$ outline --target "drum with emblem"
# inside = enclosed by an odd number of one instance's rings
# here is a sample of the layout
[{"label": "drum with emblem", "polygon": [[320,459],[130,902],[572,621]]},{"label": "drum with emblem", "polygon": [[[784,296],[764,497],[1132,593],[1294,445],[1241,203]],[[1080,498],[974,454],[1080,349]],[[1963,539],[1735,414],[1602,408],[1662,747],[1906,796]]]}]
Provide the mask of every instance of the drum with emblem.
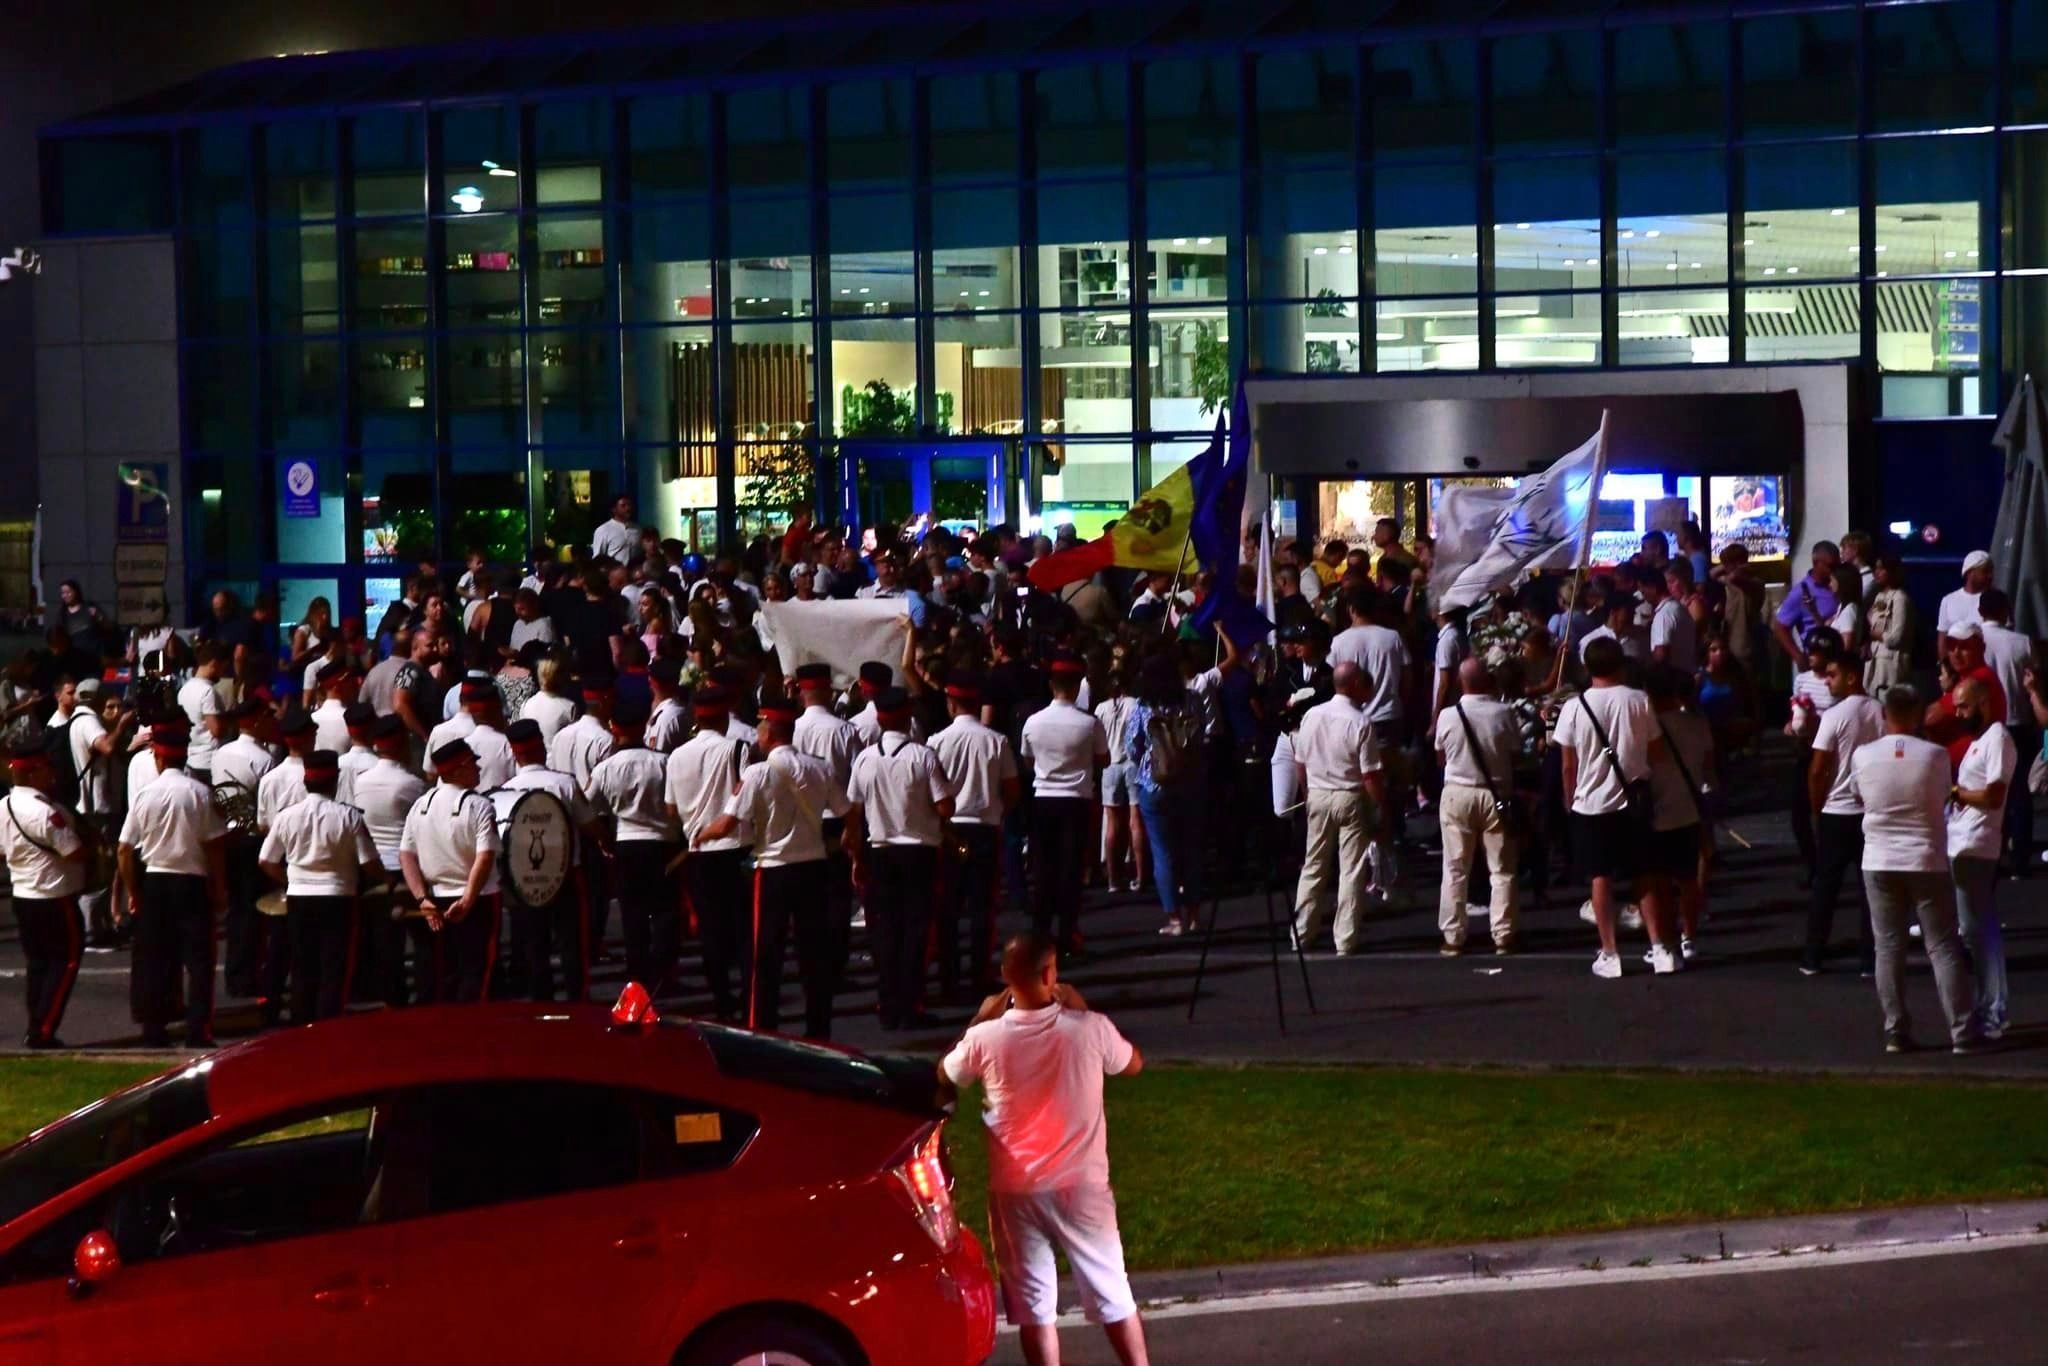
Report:
[{"label": "drum with emblem", "polygon": [[575,832],[569,813],[561,801],[551,793],[539,789],[517,790],[500,789],[490,795],[498,814],[502,850],[498,861],[502,885],[512,899],[528,907],[541,908],[552,905],[560,894],[571,872]]}]

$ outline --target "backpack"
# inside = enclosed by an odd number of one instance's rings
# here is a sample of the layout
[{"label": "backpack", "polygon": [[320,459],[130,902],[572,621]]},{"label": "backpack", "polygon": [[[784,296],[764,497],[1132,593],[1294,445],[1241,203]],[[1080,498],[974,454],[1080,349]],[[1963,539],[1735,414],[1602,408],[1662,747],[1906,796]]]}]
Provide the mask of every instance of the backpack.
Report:
[{"label": "backpack", "polygon": [[1154,710],[1145,718],[1144,735],[1153,782],[1163,787],[1182,783],[1195,772],[1198,759],[1199,724],[1196,717],[1185,709],[1170,710]]},{"label": "backpack", "polygon": [[68,721],[65,725],[52,725],[45,728],[44,749],[53,770],[53,779],[49,794],[61,804],[73,810],[78,809],[81,797],[81,775],[74,760]]}]

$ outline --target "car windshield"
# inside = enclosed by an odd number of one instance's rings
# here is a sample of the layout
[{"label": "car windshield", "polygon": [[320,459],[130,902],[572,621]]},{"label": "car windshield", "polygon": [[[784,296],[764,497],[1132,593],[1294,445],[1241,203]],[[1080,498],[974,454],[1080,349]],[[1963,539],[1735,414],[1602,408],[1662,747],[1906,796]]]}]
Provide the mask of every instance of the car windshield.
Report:
[{"label": "car windshield", "polygon": [[74,1186],[171,1137],[207,1121],[211,1117],[206,1092],[207,1063],[200,1063],[96,1102],[0,1153],[0,1225],[6,1224]]},{"label": "car windshield", "polygon": [[784,1086],[834,1098],[876,1104],[919,1114],[942,1114],[935,1069],[929,1059],[882,1055],[863,1055],[783,1037],[757,1034],[694,1020],[686,1025],[698,1033],[710,1050],[720,1072],[726,1076]]}]

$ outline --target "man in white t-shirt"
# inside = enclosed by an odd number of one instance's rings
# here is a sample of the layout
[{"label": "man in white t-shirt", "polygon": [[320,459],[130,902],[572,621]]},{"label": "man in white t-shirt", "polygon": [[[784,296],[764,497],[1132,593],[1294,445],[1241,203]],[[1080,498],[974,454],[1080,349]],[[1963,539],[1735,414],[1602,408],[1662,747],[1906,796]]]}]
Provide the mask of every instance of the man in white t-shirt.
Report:
[{"label": "man in white t-shirt", "polygon": [[1653,662],[1690,674],[1697,670],[1697,627],[1681,601],[1671,594],[1667,578],[1660,573],[1644,574],[1641,583],[1644,599],[1651,609],[1648,631],[1649,654]]},{"label": "man in white t-shirt", "polygon": [[1148,1359],[1141,1322],[1126,1273],[1109,1170],[1102,1088],[1104,1076],[1135,1076],[1143,1067],[1142,1055],[1105,1016],[1089,1011],[1078,992],[1058,981],[1058,955],[1050,939],[1029,933],[1006,945],[1002,967],[1007,989],[988,997],[964,1036],[939,1065],[942,1084],[984,1084],[983,1117],[989,1140],[989,1217],[1007,1317],[1019,1332],[1026,1361],[1033,1366],[1058,1366],[1056,1251],[1066,1255],[1085,1316],[1102,1327],[1123,1366],[1144,1366]]},{"label": "man in white t-shirt", "polygon": [[1945,595],[1939,604],[1936,629],[1939,658],[1946,659],[1950,649],[1948,634],[1950,627],[1967,622],[1978,623],[1982,620],[1979,609],[1979,601],[1982,593],[1991,586],[1993,577],[1993,561],[1987,551],[1975,550],[1966,555],[1962,564],[1962,587]]},{"label": "man in white t-shirt", "polygon": [[1957,688],[1954,702],[1957,721],[1973,737],[1957,768],[1947,818],[1948,854],[1956,890],[1960,931],[1969,945],[1976,986],[1975,1023],[1984,1036],[1995,1039],[2003,1037],[2009,1016],[2006,965],[1996,895],[1998,861],[2001,851],[2007,795],[2019,772],[2019,751],[2005,725],[1990,719],[1986,687],[1980,679],[1965,679]]},{"label": "man in white t-shirt", "polygon": [[1334,637],[1327,657],[1332,668],[1349,661],[1363,671],[1369,694],[1364,710],[1382,746],[1397,748],[1406,743],[1406,723],[1403,701],[1406,673],[1411,665],[1410,651],[1398,632],[1373,622],[1374,598],[1368,591],[1349,594],[1345,605],[1352,625]]},{"label": "man in white t-shirt", "polygon": [[1308,710],[1292,742],[1306,796],[1307,840],[1296,889],[1295,933],[1302,946],[1314,941],[1326,916],[1333,863],[1336,916],[1333,933],[1336,952],[1347,956],[1360,951],[1370,839],[1382,826],[1385,795],[1381,756],[1374,727],[1365,714],[1370,688],[1363,670],[1354,662],[1344,660],[1333,669],[1334,697]]},{"label": "man in white t-shirt", "polygon": [[[1570,794],[1569,824],[1573,854],[1581,874],[1589,879],[1600,948],[1591,970],[1598,977],[1613,979],[1623,975],[1616,937],[1616,893],[1626,900],[1640,889],[1647,832],[1629,812],[1629,788],[1650,780],[1652,760],[1663,748],[1646,694],[1623,683],[1627,662],[1619,643],[1610,639],[1589,640],[1584,656],[1592,685],[1562,709],[1554,739],[1561,751],[1564,789]],[[1680,961],[1671,927],[1646,903],[1643,920],[1651,938],[1653,968],[1658,973],[1676,972]]]},{"label": "man in white t-shirt", "polygon": [[[1855,652],[1843,649],[1828,657],[1824,672],[1832,702],[1820,715],[1807,772],[1807,809],[1813,814],[1816,854],[1804,950],[1799,969],[1804,976],[1817,976],[1823,969],[1840,892],[1851,871],[1860,869],[1863,851],[1862,809],[1849,783],[1849,757],[1883,735],[1882,707],[1863,692],[1863,660]],[[1874,945],[1867,913],[1855,916],[1862,929],[1862,966],[1868,972],[1874,961]]]},{"label": "man in white t-shirt", "polygon": [[1085,676],[1085,664],[1076,656],[1062,652],[1049,662],[1048,672],[1053,701],[1023,722],[1019,755],[1032,772],[1033,798],[1028,810],[1031,822],[1030,849],[1038,892],[1033,925],[1039,934],[1050,934],[1057,921],[1059,941],[1070,954],[1078,941],[1078,920],[1096,793],[1095,773],[1108,762],[1108,736],[1100,720],[1078,706],[1077,697]]},{"label": "man in white t-shirt", "polygon": [[1468,927],[1468,881],[1475,852],[1484,847],[1490,882],[1489,913],[1496,954],[1514,953],[1519,846],[1516,834],[1503,825],[1495,797],[1509,798],[1513,791],[1513,763],[1520,749],[1520,727],[1510,707],[1491,696],[1493,680],[1479,659],[1468,658],[1455,667],[1454,679],[1463,697],[1444,705],[1436,720],[1434,744],[1443,779],[1440,814],[1443,843],[1443,866],[1439,913],[1441,952],[1450,957],[1463,951]]},{"label": "man in white t-shirt", "polygon": [[1864,880],[1874,933],[1876,983],[1885,1019],[1886,1052],[1906,1052],[1914,1048],[1904,992],[1909,917],[1917,916],[1948,1023],[1953,1051],[1966,1054],[1980,1047],[1972,1018],[1973,991],[1970,970],[1958,930],[1954,889],[1947,858],[1948,839],[1944,811],[1951,789],[1948,751],[1915,735],[1925,706],[1915,688],[1901,684],[1888,691],[1884,704],[1886,735],[1856,750],[1851,760],[1851,789],[1864,810]]}]

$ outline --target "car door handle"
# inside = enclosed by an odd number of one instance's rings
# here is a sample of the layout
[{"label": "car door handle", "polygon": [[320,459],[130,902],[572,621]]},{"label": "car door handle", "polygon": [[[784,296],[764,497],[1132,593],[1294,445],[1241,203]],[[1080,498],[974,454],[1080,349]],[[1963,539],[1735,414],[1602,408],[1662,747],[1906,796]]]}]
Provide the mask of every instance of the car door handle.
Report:
[{"label": "car door handle", "polygon": [[640,1220],[628,1225],[623,1234],[613,1240],[612,1249],[621,1256],[638,1259],[651,1258],[659,1254],[659,1233],[654,1221]]},{"label": "car door handle", "polygon": [[351,1275],[338,1278],[315,1288],[312,1299],[317,1306],[336,1312],[356,1312],[367,1308],[373,1303],[376,1293],[388,1289],[388,1281],[376,1275],[364,1280]]}]

